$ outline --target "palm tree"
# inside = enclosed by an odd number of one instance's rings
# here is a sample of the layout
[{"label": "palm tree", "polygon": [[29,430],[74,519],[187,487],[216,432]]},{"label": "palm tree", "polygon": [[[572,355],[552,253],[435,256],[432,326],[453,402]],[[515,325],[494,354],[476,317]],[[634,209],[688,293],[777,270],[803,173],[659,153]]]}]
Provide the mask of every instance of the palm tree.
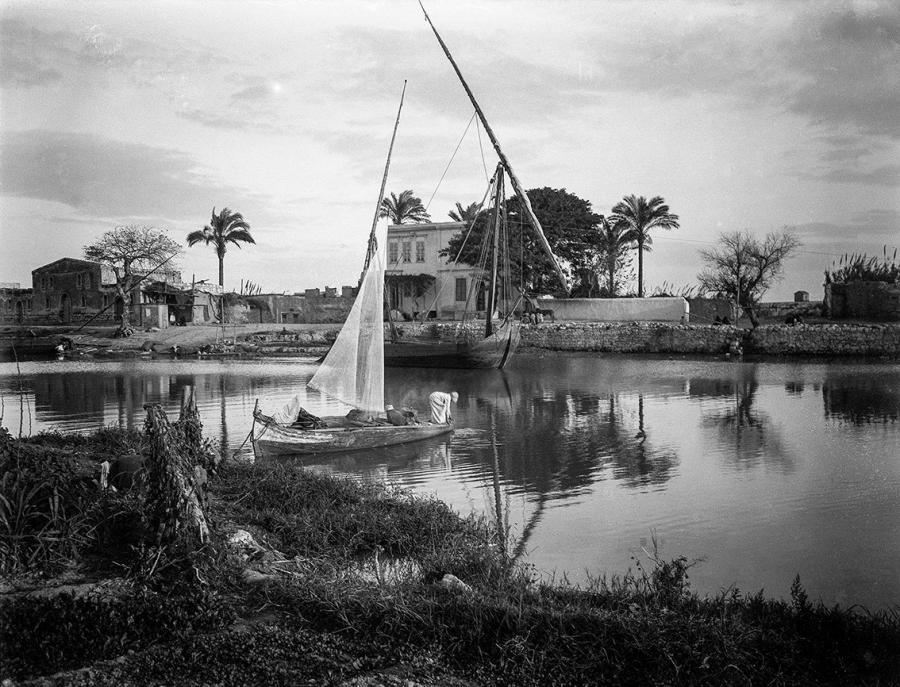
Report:
[{"label": "palm tree", "polygon": [[224,273],[223,264],[227,246],[229,242],[240,248],[241,242],[255,244],[254,240],[250,233],[250,225],[245,221],[240,213],[233,213],[227,208],[223,208],[218,215],[213,207],[210,225],[204,226],[203,230],[197,230],[188,234],[187,239],[188,247],[199,243],[212,244],[218,257],[219,265],[219,285],[224,287]]},{"label": "palm tree", "polygon": [[632,248],[635,240],[627,226],[620,222],[612,222],[605,216],[599,215],[598,230],[594,238],[594,245],[604,258],[608,282],[608,297],[616,297],[616,284],[615,277],[617,266],[621,257],[628,249]]},{"label": "palm tree", "polygon": [[615,224],[624,224],[638,248],[638,297],[643,297],[643,251],[649,251],[652,244],[650,230],[655,228],[674,229],[679,229],[678,216],[669,212],[669,208],[662,197],[658,196],[652,198],[648,201],[642,196],[629,195],[624,197],[612,210],[610,221]]},{"label": "palm tree", "polygon": [[480,203],[472,203],[465,208],[457,201],[455,210],[451,210],[447,215],[456,222],[462,222],[467,225],[471,225],[477,217],[480,211]]},{"label": "palm tree", "polygon": [[430,221],[430,215],[426,210],[420,198],[413,195],[413,190],[404,190],[398,197],[394,193],[390,193],[390,198],[386,197],[382,199],[379,218],[388,217],[393,224],[403,224],[406,220],[416,223]]}]

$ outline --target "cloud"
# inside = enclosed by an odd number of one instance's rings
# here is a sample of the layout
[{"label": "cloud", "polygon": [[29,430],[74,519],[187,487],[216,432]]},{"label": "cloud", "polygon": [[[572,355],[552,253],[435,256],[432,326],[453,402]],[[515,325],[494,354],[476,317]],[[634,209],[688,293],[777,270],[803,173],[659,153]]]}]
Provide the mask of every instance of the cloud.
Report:
[{"label": "cloud", "polygon": [[44,67],[34,60],[23,59],[15,55],[4,55],[2,61],[2,68],[0,68],[0,85],[11,87],[31,87],[47,85],[61,80],[62,76],[58,70]]},{"label": "cloud", "polygon": [[268,100],[272,98],[274,94],[274,89],[268,84],[257,84],[259,85],[249,86],[241,90],[236,92],[231,96],[233,101],[247,100],[254,101]]},{"label": "cloud", "polygon": [[863,241],[867,244],[875,245],[879,244],[898,245],[900,233],[900,210],[877,208],[859,212],[851,216],[849,221],[844,223],[816,222],[800,224],[790,228],[800,234],[807,246]]},{"label": "cloud", "polygon": [[784,37],[779,46],[785,65],[797,69],[806,81],[792,96],[790,107],[793,111],[807,116],[814,122],[835,126],[851,124],[863,133],[893,137],[900,137],[900,52],[900,6],[892,2],[883,2],[837,12],[815,6],[796,17],[790,37]]},{"label": "cloud", "polygon": [[834,183],[892,187],[900,186],[900,165],[894,164],[887,164],[868,170],[847,169],[842,167],[819,173],[811,172],[801,172],[796,175],[804,179]]},{"label": "cloud", "polygon": [[198,172],[195,160],[181,152],[134,143],[126,143],[94,135],[41,130],[3,133],[0,148],[4,162],[0,170],[0,178],[4,195],[62,203],[88,215],[125,218],[162,215],[174,219],[204,217],[209,208],[226,198],[245,212],[248,205],[261,210],[267,204],[255,194],[205,178]]},{"label": "cloud", "polygon": [[73,42],[67,34],[59,32],[45,32],[32,28],[22,21],[15,19],[2,19],[0,23],[0,82],[3,86],[31,88],[52,84],[62,79],[61,67],[72,54],[71,47]]}]

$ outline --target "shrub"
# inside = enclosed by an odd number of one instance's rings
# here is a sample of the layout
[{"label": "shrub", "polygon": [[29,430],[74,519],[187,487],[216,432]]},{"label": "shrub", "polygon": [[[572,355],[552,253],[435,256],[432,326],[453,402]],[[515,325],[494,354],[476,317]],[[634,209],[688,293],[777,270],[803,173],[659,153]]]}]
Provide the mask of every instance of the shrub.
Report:
[{"label": "shrub", "polygon": [[835,265],[833,261],[831,270],[825,269],[825,284],[836,283],[840,284],[870,281],[890,283],[900,283],[900,263],[896,263],[897,253],[896,247],[891,257],[888,257],[886,246],[884,246],[881,260],[874,256],[869,256],[865,254],[844,254]]}]

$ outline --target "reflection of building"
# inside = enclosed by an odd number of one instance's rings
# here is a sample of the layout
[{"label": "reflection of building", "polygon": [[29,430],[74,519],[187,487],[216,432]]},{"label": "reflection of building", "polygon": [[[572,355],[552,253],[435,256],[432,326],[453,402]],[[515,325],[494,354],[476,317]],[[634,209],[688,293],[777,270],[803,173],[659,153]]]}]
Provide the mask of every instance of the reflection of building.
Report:
[{"label": "reflection of building", "polygon": [[[451,237],[465,229],[467,224],[460,222],[431,223],[389,226],[387,235],[386,296],[391,308],[409,316],[424,316],[445,319],[461,319],[473,280],[481,281],[484,277],[482,271],[472,266],[447,264],[449,260],[440,256],[439,251],[447,246]],[[480,287],[476,296],[475,310],[484,310],[484,288]]]}]

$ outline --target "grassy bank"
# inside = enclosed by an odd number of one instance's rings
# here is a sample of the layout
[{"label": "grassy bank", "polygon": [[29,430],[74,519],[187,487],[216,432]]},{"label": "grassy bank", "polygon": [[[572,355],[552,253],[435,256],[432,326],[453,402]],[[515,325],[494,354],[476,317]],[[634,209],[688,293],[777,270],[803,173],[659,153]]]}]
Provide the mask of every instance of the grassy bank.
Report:
[{"label": "grassy bank", "polygon": [[105,431],[90,437],[48,435],[22,441],[0,436],[0,562],[4,583],[0,612],[0,677],[24,683],[106,685],[180,684],[527,685],[568,684],[899,684],[900,618],[896,612],[870,613],[811,604],[798,581],[788,602],[733,591],[709,599],[690,591],[688,560],[650,560],[624,577],[596,581],[588,589],[545,585],[507,555],[504,539],[484,520],[460,517],[439,500],[417,497],[383,484],[368,484],[302,471],[287,465],[225,465],[215,470],[206,514],[212,535],[206,544],[192,544],[186,533],[163,545],[149,515],[146,485],[116,492],[98,489],[98,461],[152,448],[143,434]]}]

